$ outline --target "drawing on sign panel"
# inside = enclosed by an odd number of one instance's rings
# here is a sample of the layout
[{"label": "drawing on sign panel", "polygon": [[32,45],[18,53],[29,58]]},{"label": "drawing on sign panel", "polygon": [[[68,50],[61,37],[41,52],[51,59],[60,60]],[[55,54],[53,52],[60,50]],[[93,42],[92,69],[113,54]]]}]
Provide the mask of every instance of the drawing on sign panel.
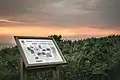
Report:
[{"label": "drawing on sign panel", "polygon": [[60,54],[59,53],[57,49],[52,40],[41,40],[27,39],[20,39],[20,43],[24,52],[25,56],[29,65],[30,64],[45,63],[58,62],[62,62],[63,61]]},{"label": "drawing on sign panel", "polygon": [[[52,52],[50,48],[48,46],[34,45],[29,45],[31,46],[27,47],[28,51],[33,55],[35,56],[33,57],[37,60],[41,59],[42,57],[46,57],[47,58],[52,57],[51,51]],[[38,61],[36,62],[42,62],[42,60]]]}]

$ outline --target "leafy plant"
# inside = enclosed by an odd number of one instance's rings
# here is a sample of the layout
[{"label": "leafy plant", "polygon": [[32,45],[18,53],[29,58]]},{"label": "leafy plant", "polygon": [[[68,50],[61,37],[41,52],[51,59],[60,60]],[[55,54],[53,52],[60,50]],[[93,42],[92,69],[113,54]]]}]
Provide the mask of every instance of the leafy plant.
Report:
[{"label": "leafy plant", "polygon": [[[54,38],[57,42],[63,54],[67,61],[67,65],[64,65],[59,67],[60,73],[60,80],[120,80],[120,72],[119,74],[120,68],[119,70],[120,64],[120,35],[111,35],[107,37],[95,38],[87,38],[89,39],[70,41],[72,40],[64,40],[60,39],[62,38],[61,34],[60,36],[54,35],[49,36]],[[20,55],[18,50],[16,46],[15,47],[9,48],[5,48],[0,51],[0,80],[19,80],[19,68],[20,64],[19,57]],[[39,77],[37,77],[37,73],[30,73],[28,74],[29,80],[52,80],[52,72],[50,71],[46,71],[48,72],[39,72]]]}]

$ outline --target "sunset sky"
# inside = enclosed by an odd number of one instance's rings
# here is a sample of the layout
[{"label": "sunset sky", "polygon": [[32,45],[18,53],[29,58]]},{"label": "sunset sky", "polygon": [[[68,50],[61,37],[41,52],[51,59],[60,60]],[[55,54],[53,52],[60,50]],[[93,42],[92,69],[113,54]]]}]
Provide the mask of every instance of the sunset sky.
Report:
[{"label": "sunset sky", "polygon": [[60,35],[62,35],[64,39],[73,39],[71,40],[86,38],[93,37],[97,37],[106,36],[112,34],[120,34],[120,11],[119,7],[120,3],[120,0],[0,0],[0,46],[8,45],[12,45],[15,44],[13,37],[14,36],[47,36],[55,34]]}]

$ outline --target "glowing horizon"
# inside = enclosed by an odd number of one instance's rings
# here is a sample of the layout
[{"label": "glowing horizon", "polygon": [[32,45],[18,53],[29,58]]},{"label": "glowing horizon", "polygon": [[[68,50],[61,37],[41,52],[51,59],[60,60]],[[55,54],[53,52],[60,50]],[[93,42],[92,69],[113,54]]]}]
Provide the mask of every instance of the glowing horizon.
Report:
[{"label": "glowing horizon", "polygon": [[47,26],[29,25],[25,24],[25,21],[24,23],[19,21],[12,20],[6,19],[0,19],[0,22],[4,23],[3,27],[1,24],[0,29],[0,44],[6,43],[9,44],[14,44],[14,41],[13,36],[39,36],[43,37],[41,36],[47,36],[45,37],[52,35],[62,35],[63,39],[70,39],[74,40],[77,39],[81,39],[93,37],[101,37],[110,35],[115,34],[120,34],[120,30],[119,32],[120,29],[103,28],[98,27],[84,26],[60,26],[62,27],[58,26],[49,26],[45,25]]},{"label": "glowing horizon", "polygon": [[86,35],[93,37],[91,36],[97,36],[101,35],[106,36],[112,34],[120,34],[120,31],[119,30],[109,29],[101,29],[97,28],[85,27],[87,26],[83,27],[82,26],[80,27],[49,27],[45,26],[47,27],[41,26],[17,26],[13,27],[8,26],[4,27],[0,27],[0,35],[16,36],[31,36],[29,35],[34,36],[45,36],[54,34],[58,35],[69,36],[67,37],[71,36],[75,36]]}]

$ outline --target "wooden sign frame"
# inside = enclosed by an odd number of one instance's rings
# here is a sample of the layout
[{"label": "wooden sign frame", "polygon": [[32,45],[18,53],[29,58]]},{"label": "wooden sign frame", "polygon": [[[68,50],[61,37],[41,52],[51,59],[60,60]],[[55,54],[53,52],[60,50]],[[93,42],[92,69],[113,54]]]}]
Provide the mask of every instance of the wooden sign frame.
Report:
[{"label": "wooden sign frame", "polygon": [[[38,37],[24,36],[14,36],[16,43],[18,46],[19,51],[22,57],[25,64],[25,67],[29,69],[40,67],[54,66],[59,65],[66,64],[67,63],[63,55],[62,54],[62,53],[57,44],[55,40],[53,39],[55,38],[49,37]],[[33,64],[29,64],[26,57],[22,47],[19,40],[21,39],[25,39],[30,40],[28,39],[41,40],[52,40],[59,53],[59,54],[62,59],[62,61],[58,62],[53,62],[43,63]]]},{"label": "wooden sign frame", "polygon": [[42,71],[51,70],[53,75],[53,76],[52,80],[60,80],[59,77],[59,71],[58,66],[51,66],[38,68],[27,69],[25,66],[24,62],[21,56],[20,59],[20,65],[21,63],[20,68],[20,80],[28,80],[28,73],[31,72],[37,72],[37,77],[38,79],[39,80],[39,76],[40,74],[38,72],[40,71],[41,72]]},{"label": "wooden sign frame", "polygon": [[[59,80],[59,73],[58,66],[61,65],[66,64],[67,63],[63,55],[62,54],[62,53],[57,44],[55,40],[53,39],[55,38],[49,37],[37,37],[23,36],[14,36],[16,43],[18,47],[19,51],[21,55],[20,56],[20,80],[29,80],[27,78],[29,77],[27,75],[29,71],[38,71],[36,72],[46,70],[52,70],[53,72],[53,79],[51,80]],[[37,40],[41,39],[45,40],[43,39],[48,40],[52,40],[59,53],[59,54],[62,59],[62,61],[60,62],[44,63],[40,64],[42,63],[36,64],[28,64],[28,62],[22,47],[20,43],[19,39],[37,39]]]}]

